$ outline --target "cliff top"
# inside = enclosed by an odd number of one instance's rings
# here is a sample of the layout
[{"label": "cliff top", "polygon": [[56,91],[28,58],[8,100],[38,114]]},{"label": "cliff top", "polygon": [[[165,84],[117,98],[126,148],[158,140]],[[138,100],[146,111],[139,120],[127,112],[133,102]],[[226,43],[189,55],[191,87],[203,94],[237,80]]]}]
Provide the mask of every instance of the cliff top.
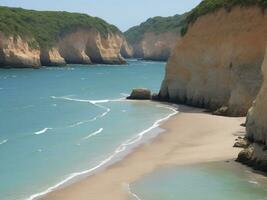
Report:
[{"label": "cliff top", "polygon": [[36,49],[38,46],[45,47],[52,47],[54,43],[58,40],[59,36],[63,34],[74,30],[78,28],[93,28],[99,31],[102,35],[106,36],[108,32],[120,32],[115,26],[109,24],[100,18],[94,17],[84,14],[64,12],[54,11],[39,11],[29,10],[18,8],[0,7],[0,31],[6,35],[11,35],[31,38],[35,38],[36,41],[32,41],[31,46]]},{"label": "cliff top", "polygon": [[181,33],[182,35],[186,34],[188,26],[190,23],[194,23],[200,16],[205,15],[209,13],[214,12],[221,8],[225,8],[226,10],[230,11],[232,7],[239,5],[240,6],[248,6],[257,5],[264,9],[267,7],[267,0],[203,0],[199,5],[192,10],[186,18],[184,25],[185,26],[181,29]]},{"label": "cliff top", "polygon": [[145,22],[144,22],[137,26],[135,26],[131,28],[124,33],[126,38],[130,43],[138,41],[140,41],[145,33],[150,32],[156,33],[157,34],[167,32],[175,32],[179,33],[184,22],[185,17],[186,19],[187,14],[182,14],[184,15],[177,15],[169,17],[158,17],[150,18]]}]

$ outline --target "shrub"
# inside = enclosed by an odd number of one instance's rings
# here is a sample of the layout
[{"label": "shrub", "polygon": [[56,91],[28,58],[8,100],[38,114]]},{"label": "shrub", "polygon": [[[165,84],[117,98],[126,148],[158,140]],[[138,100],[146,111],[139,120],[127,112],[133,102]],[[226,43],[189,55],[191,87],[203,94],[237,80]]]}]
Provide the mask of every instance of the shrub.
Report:
[{"label": "shrub", "polygon": [[43,47],[52,47],[58,40],[60,36],[81,27],[91,29],[89,28],[93,28],[99,31],[102,35],[107,36],[107,32],[120,32],[115,26],[109,24],[103,20],[99,18],[90,16],[85,14],[72,13],[64,12],[42,11],[27,10],[19,8],[0,7],[0,32],[6,35],[20,36],[24,38],[33,38],[37,41],[30,41],[30,46],[34,48]]},{"label": "shrub", "polygon": [[201,3],[190,12],[185,21],[184,28],[182,29],[183,33],[181,32],[182,36],[186,34],[185,30],[187,30],[190,23],[194,23],[200,16],[205,15],[209,13],[214,12],[219,9],[221,8],[225,8],[226,10],[230,11],[232,7],[239,5],[242,6],[246,6],[257,5],[261,7],[263,9],[267,8],[267,0],[203,0]]},{"label": "shrub", "polygon": [[170,17],[159,17],[149,18],[146,22],[142,23],[138,26],[133,27],[129,29],[129,30],[125,32],[125,35],[128,41],[131,43],[139,41],[143,38],[144,34],[148,32],[152,32],[156,34],[159,34],[165,32],[175,32],[179,33],[179,32],[183,26],[184,21],[186,16],[187,16],[187,13],[182,15],[177,15]]}]

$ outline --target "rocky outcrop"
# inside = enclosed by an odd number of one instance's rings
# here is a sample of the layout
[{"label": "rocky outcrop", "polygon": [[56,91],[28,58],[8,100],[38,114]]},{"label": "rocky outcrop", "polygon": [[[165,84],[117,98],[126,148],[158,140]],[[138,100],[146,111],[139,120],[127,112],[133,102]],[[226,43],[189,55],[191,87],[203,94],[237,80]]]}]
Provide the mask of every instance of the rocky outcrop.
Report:
[{"label": "rocky outcrop", "polygon": [[262,65],[262,72],[264,81],[257,97],[253,104],[253,106],[249,111],[248,113],[246,125],[247,129],[247,136],[249,140],[255,142],[263,144],[267,144],[267,51],[266,54],[264,61]]},{"label": "rocky outcrop", "polygon": [[153,32],[148,32],[144,34],[143,39],[135,43],[132,43],[133,52],[134,52],[133,56],[136,58],[141,58],[147,60],[162,61],[166,61],[169,57],[176,43],[180,38],[180,34],[175,32],[167,32],[158,34]]},{"label": "rocky outcrop", "polygon": [[86,44],[86,52],[88,56],[89,56],[93,63],[114,64],[123,64],[126,62],[123,58],[120,53],[123,42],[123,36],[118,34],[110,33],[105,37],[101,36],[98,32],[93,32],[94,37],[90,37],[90,34],[88,34],[88,40]]},{"label": "rocky outcrop", "polygon": [[66,62],[64,58],[60,55],[59,50],[58,48],[47,49],[45,48],[46,49],[41,49],[40,55],[41,65],[44,66],[61,66],[66,65]]},{"label": "rocky outcrop", "polygon": [[[247,134],[246,136],[251,143],[252,143],[250,147],[246,148],[240,153],[238,157],[238,161],[251,165],[262,170],[267,171],[267,50],[266,52],[265,58],[262,67],[262,72],[264,79],[262,86],[258,95],[252,107],[249,111],[246,124],[247,130]],[[245,163],[243,158],[244,156],[244,152],[248,152],[248,151],[252,152],[250,156],[246,158]]]},{"label": "rocky outcrop", "polygon": [[188,13],[180,15],[176,15],[168,17],[158,17],[150,18],[146,21],[137,26],[131,28],[124,33],[128,43],[129,43],[133,50],[133,57],[142,59],[147,60],[163,61],[167,61],[176,43],[180,38],[181,34],[180,33],[184,23],[184,21]]},{"label": "rocky outcrop", "polygon": [[51,12],[28,10],[20,8],[12,8],[0,6],[0,18],[10,20],[2,20],[0,24],[0,67],[29,67],[52,66],[56,66],[68,64],[90,64],[94,63],[107,64],[124,64],[125,62],[120,53],[125,38],[119,29],[99,18],[90,16],[85,14],[51,11]]},{"label": "rocky outcrop", "polygon": [[262,12],[262,8],[255,6],[250,6],[246,7],[234,6],[230,11],[222,8],[208,14],[198,17],[195,22],[189,25],[187,32],[177,44],[168,62],[166,69],[166,74],[160,92],[160,99],[187,104],[191,105],[208,108],[212,110],[216,110],[224,107],[223,111],[228,115],[235,116],[245,116],[259,90],[262,82],[261,69],[261,65],[263,60],[267,38],[267,15]]},{"label": "rocky outcrop", "polygon": [[131,94],[128,98],[127,96],[127,99],[134,100],[147,100],[151,99],[151,91],[149,89],[143,88],[139,88],[137,89],[133,89]]},{"label": "rocky outcrop", "polygon": [[133,48],[130,46],[125,38],[123,38],[123,42],[120,53],[121,53],[122,57],[127,58],[132,58],[133,56]]},{"label": "rocky outcrop", "polygon": [[41,65],[40,60],[40,50],[36,49],[32,49],[29,45],[29,42],[28,42],[24,40],[19,36],[16,37],[12,36],[6,36],[0,32],[0,66],[3,67],[18,67],[22,66],[27,67],[38,67]]},{"label": "rocky outcrop", "polygon": [[59,66],[67,64],[90,64],[94,63],[111,64],[122,64],[126,62],[121,55],[120,52],[123,41],[123,36],[119,34],[110,33],[105,37],[95,30],[77,29],[76,31],[63,35],[55,45],[50,48],[30,47],[30,39],[23,39],[19,36],[16,38],[12,36],[7,37],[1,34],[0,39],[0,65],[3,67],[29,67],[52,66]]},{"label": "rocky outcrop", "polygon": [[239,136],[237,140],[236,138],[236,141],[233,147],[240,148],[245,148],[249,147],[250,143],[247,138],[240,137]]}]

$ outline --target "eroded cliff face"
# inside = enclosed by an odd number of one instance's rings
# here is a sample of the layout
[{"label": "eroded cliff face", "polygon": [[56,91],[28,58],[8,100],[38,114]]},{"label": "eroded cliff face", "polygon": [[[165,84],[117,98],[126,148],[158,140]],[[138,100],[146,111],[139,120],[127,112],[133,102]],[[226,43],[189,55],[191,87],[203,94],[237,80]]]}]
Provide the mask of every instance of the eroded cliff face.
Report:
[{"label": "eroded cliff face", "polygon": [[23,39],[19,36],[15,38],[14,36],[7,37],[2,34],[0,36],[0,66],[5,67],[29,67],[52,66],[58,66],[68,64],[90,64],[94,63],[113,64],[123,64],[125,62],[120,53],[123,42],[123,36],[120,34],[110,33],[106,36],[102,36],[98,31],[82,29],[77,29],[77,30],[61,36],[58,42],[53,47],[49,48],[31,47],[29,39]]},{"label": "eroded cliff face", "polygon": [[123,37],[123,42],[120,53],[121,53],[121,55],[125,58],[132,58],[133,56],[133,50],[132,46],[128,44],[127,40],[124,38]]},{"label": "eroded cliff face", "polygon": [[250,141],[250,145],[242,151],[240,153],[237,160],[243,163],[253,166],[262,170],[267,171],[267,122],[267,66],[267,50],[265,56],[262,66],[262,72],[264,81],[257,97],[248,113],[247,120],[246,124],[247,132],[246,138]]},{"label": "eroded cliff face", "polygon": [[66,62],[64,58],[60,55],[59,50],[60,49],[56,48],[46,49],[46,48],[41,50],[40,55],[41,65],[44,66],[57,66],[66,65]]},{"label": "eroded cliff face", "polygon": [[86,49],[86,53],[88,54],[91,59],[93,63],[116,64],[121,64],[125,63],[125,61],[121,55],[122,54],[120,54],[123,43],[123,36],[121,35],[111,33],[110,32],[106,38],[101,36],[99,33],[95,32],[94,34],[95,36],[93,40],[93,37],[89,37]]},{"label": "eroded cliff face", "polygon": [[152,32],[148,32],[143,35],[143,38],[139,41],[135,43],[131,44],[133,49],[133,56],[137,58],[142,58],[146,60],[165,61],[168,59],[176,43],[180,38],[180,34],[179,33],[171,32],[167,32],[159,34],[157,34]]},{"label": "eroded cliff face", "polygon": [[261,66],[264,57],[267,38],[267,15],[262,12],[262,9],[256,6],[246,7],[241,7],[237,6],[228,11],[222,9],[198,18],[197,21],[190,25],[186,34],[177,44],[168,62],[166,69],[166,74],[159,95],[161,99],[203,107],[215,110],[223,107],[224,114],[235,116],[245,115],[250,107],[258,92],[262,83]]},{"label": "eroded cliff face", "polygon": [[34,50],[30,47],[28,42],[24,40],[20,37],[19,36],[15,37],[11,36],[7,37],[0,33],[0,66],[5,67],[18,67],[22,66],[27,67],[36,67],[40,66],[40,51],[38,50]]}]

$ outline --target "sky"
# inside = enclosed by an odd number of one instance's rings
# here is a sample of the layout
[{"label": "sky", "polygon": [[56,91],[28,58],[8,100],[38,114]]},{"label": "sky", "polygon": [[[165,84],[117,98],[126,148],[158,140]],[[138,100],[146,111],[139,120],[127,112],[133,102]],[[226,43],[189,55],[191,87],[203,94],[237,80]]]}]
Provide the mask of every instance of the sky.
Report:
[{"label": "sky", "polygon": [[158,16],[171,16],[177,14],[181,14],[192,9],[194,7],[202,1],[200,0],[0,0],[0,5],[3,6],[20,7],[28,9],[43,10],[59,10],[64,11],[85,13],[90,15],[99,17],[103,19],[112,24],[116,25],[120,30],[125,31],[131,27],[137,25],[151,17]]}]

